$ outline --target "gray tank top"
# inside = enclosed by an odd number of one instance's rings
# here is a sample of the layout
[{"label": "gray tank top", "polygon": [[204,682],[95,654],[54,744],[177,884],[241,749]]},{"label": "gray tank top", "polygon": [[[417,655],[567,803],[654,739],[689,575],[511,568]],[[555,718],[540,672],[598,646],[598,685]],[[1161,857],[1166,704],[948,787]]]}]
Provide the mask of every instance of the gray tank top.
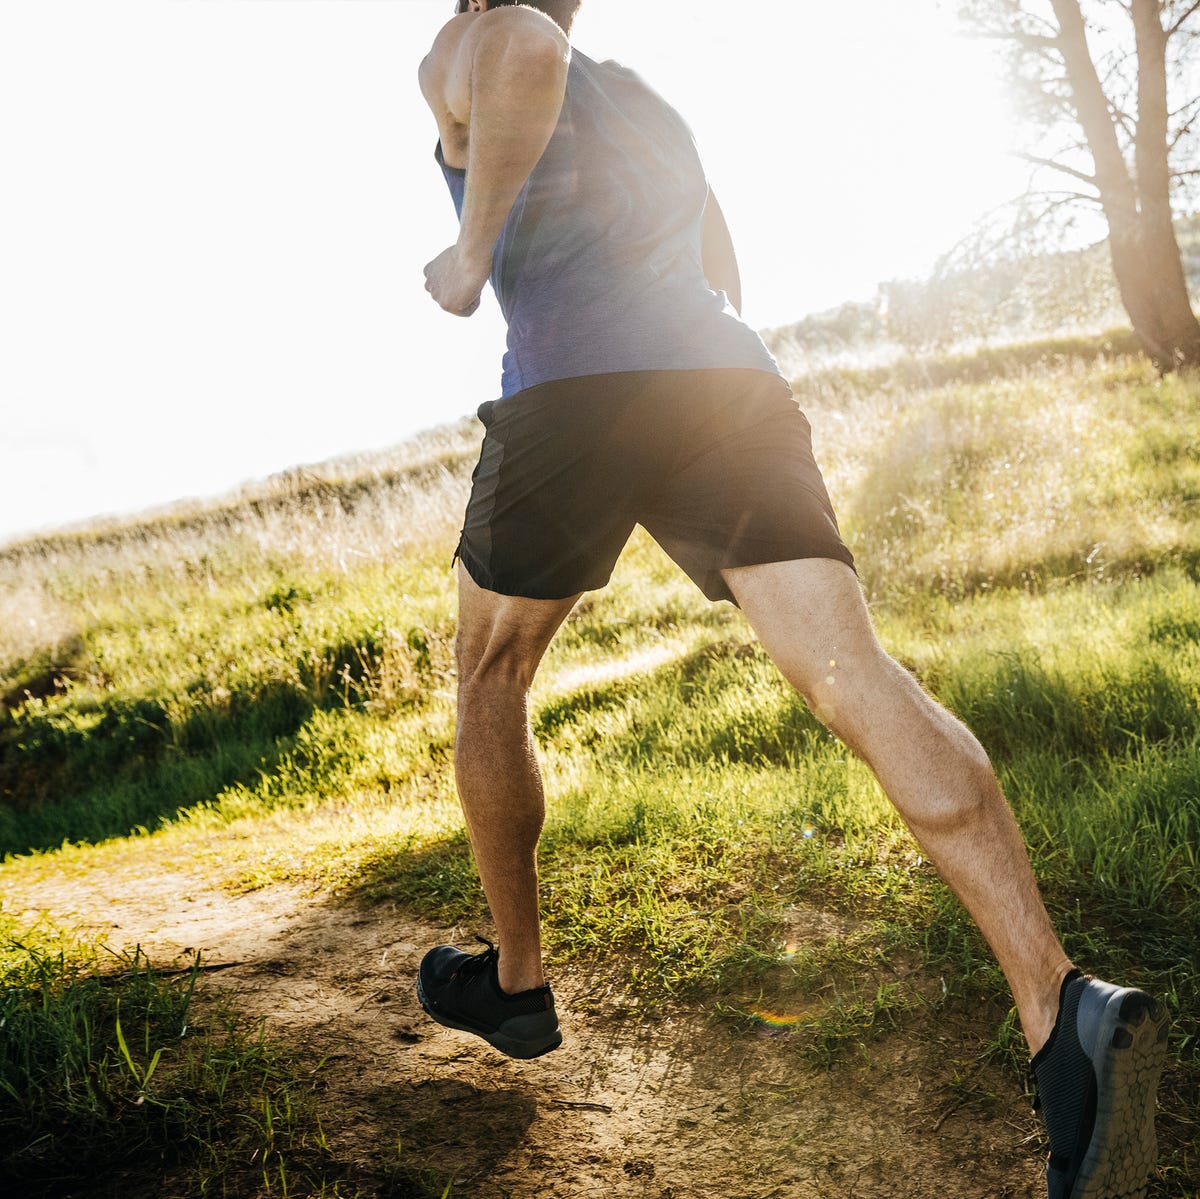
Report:
[{"label": "gray tank top", "polygon": [[[511,211],[494,249],[491,282],[509,329],[501,383],[504,398],[546,381],[623,371],[740,367],[780,373],[777,364],[756,333],[739,318],[723,293],[713,292],[704,276],[701,257],[702,217],[708,194],[707,180],[689,129],[679,114],[633,72],[611,62],[597,63],[573,49],[559,124]],[[466,172],[445,165],[439,144],[436,155],[461,216]]]}]

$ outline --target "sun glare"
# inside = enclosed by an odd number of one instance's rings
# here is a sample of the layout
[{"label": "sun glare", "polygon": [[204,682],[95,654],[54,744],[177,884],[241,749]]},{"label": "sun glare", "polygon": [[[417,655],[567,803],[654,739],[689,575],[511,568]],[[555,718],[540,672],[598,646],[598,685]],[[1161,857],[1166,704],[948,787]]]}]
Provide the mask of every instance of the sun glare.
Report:
[{"label": "sun glare", "polygon": [[[389,444],[464,415],[495,395],[504,335],[492,300],[467,324],[434,309],[422,288],[421,267],[454,238],[453,211],[431,157],[436,130],[415,86],[415,65],[447,15],[443,0],[387,5],[130,5],[111,10],[74,0],[66,25],[38,5],[17,6],[23,52],[2,63],[0,99],[31,117],[0,130],[0,148],[18,187],[2,198],[9,226],[22,232],[6,252],[6,427],[0,431],[0,467],[21,503],[0,514],[0,534],[209,493],[298,464]],[[577,45],[593,57],[624,60],[676,105],[692,126],[738,247],[747,320],[758,329],[791,323],[816,310],[871,296],[880,281],[923,273],[986,209],[1020,189],[1019,174],[1004,156],[1007,117],[983,46],[956,37],[955,15],[932,0],[861,0],[852,11],[810,2],[739,6],[716,0],[669,6],[638,0],[586,0],[576,30]]]},{"label": "sun glare", "polygon": [[588,53],[629,62],[674,103],[690,122],[737,241],[748,319],[761,326],[786,323],[811,311],[870,294],[886,278],[923,275],[985,211],[1021,190],[1025,176],[1008,152],[1013,123],[989,46],[965,36],[952,11],[932,0],[872,0],[856,5],[852,19],[844,8],[814,3],[773,5],[732,20],[727,3],[661,7],[626,0],[582,9],[575,39]]}]

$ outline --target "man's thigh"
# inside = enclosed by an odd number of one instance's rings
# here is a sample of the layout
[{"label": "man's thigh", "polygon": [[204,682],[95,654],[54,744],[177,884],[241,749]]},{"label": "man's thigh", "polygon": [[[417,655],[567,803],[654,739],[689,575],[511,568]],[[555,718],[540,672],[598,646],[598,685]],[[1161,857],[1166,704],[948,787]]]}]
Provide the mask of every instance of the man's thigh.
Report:
[{"label": "man's thigh", "polygon": [[877,640],[858,579],[845,563],[827,559],[807,559],[738,568],[725,572],[730,587],[763,646],[784,676],[802,693],[817,717],[871,764],[887,789],[892,762],[909,759],[918,748],[933,762],[951,729],[957,738],[962,730],[957,721],[931,699],[913,676],[890,657]]},{"label": "man's thigh", "polygon": [[767,653],[793,683],[807,692],[824,684],[833,687],[840,674],[884,654],[876,638],[858,578],[849,565],[834,559],[813,558],[746,566],[724,570],[722,575]]}]

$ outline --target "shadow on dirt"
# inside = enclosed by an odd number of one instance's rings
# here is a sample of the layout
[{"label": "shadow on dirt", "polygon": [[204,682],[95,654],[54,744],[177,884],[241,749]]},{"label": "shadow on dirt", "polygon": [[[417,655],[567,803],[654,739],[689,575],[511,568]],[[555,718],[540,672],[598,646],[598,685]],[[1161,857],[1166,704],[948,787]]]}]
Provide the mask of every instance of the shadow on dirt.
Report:
[{"label": "shadow on dirt", "polygon": [[[360,1111],[375,1128],[395,1126],[403,1130],[403,1143],[399,1148],[400,1160],[419,1160],[422,1172],[438,1179],[454,1178],[460,1186],[501,1174],[508,1158],[524,1144],[539,1108],[532,1092],[504,1088],[489,1090],[460,1079],[427,1077],[374,1090],[362,1098]],[[393,1152],[396,1146],[380,1147],[383,1153]]]}]

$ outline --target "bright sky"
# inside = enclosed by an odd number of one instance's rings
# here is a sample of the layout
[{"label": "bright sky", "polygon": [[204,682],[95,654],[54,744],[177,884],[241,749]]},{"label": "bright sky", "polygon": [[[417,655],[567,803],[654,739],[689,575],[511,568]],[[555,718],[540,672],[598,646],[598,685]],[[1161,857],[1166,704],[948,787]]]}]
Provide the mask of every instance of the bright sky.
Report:
[{"label": "bright sky", "polygon": [[[416,66],[454,5],[445,0],[29,0],[0,6],[0,362],[0,537],[227,489],[285,468],[389,444],[467,413],[497,393],[503,329],[491,294],[467,322],[440,312],[423,292],[422,266],[455,238],[453,209],[431,155],[436,132],[415,83]],[[746,318],[759,329],[874,293],[878,281],[925,272],[980,214],[1021,190],[1025,176],[1009,155],[1009,119],[988,48],[959,36],[954,3],[937,0],[791,0],[766,4],[708,0],[585,0],[574,41],[594,58],[615,57],[637,70],[690,121],[740,254]]]}]

